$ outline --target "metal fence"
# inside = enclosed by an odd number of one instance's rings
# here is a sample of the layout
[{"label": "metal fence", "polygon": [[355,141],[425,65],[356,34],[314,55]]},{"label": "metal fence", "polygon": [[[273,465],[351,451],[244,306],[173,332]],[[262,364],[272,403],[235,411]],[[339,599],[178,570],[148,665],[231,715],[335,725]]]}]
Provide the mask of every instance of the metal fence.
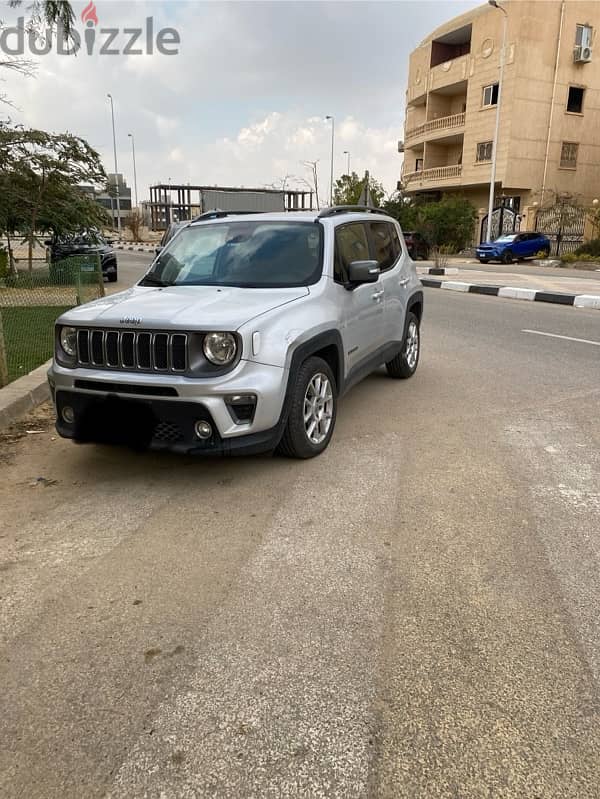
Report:
[{"label": "metal fence", "polygon": [[104,296],[104,285],[99,255],[89,256],[77,256],[36,269],[5,274],[0,279],[0,386],[5,385],[37,368],[52,356],[54,348],[54,328],[56,319],[64,312],[73,307]]}]

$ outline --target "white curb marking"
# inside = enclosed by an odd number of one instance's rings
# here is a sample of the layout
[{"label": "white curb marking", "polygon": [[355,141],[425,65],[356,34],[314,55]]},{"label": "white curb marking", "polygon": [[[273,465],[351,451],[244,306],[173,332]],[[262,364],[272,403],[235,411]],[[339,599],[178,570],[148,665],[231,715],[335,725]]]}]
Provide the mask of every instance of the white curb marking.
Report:
[{"label": "white curb marking", "polygon": [[462,282],[452,281],[443,282],[441,288],[446,289],[464,292],[468,292],[471,284]]},{"label": "white curb marking", "polygon": [[576,295],[574,302],[574,306],[580,308],[585,308],[600,309],[600,296],[592,295]]},{"label": "white curb marking", "polygon": [[521,332],[533,334],[542,336],[549,337],[581,343],[584,343],[597,346],[600,346],[600,341],[596,341],[583,339],[551,333],[546,332],[527,329],[523,329]]},{"label": "white curb marking", "polygon": [[503,287],[499,289],[498,296],[506,298],[529,300],[534,300],[538,289],[535,289],[512,287]]}]

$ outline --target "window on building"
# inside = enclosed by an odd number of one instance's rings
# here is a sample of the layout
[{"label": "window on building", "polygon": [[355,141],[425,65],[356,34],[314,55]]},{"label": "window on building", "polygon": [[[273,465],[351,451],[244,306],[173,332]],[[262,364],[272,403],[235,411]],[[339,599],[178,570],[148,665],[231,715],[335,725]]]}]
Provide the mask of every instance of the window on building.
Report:
[{"label": "window on building", "polygon": [[573,113],[583,113],[583,104],[585,89],[581,87],[573,86],[569,86],[567,102],[567,111]]},{"label": "window on building", "polygon": [[477,144],[476,155],[476,162],[480,162],[491,161],[492,157],[493,147],[493,141],[485,141]]},{"label": "window on building", "polygon": [[483,88],[482,104],[484,107],[497,105],[498,101],[498,93],[499,85],[498,83],[494,83]]},{"label": "window on building", "polygon": [[566,169],[576,169],[579,143],[567,142],[563,142],[561,148],[560,167]]},{"label": "window on building", "polygon": [[576,46],[587,47],[592,47],[593,27],[589,25],[585,24],[576,24],[576,37],[575,42]]},{"label": "window on building", "polygon": [[423,158],[417,158],[415,162],[415,171],[418,172],[423,170]]}]

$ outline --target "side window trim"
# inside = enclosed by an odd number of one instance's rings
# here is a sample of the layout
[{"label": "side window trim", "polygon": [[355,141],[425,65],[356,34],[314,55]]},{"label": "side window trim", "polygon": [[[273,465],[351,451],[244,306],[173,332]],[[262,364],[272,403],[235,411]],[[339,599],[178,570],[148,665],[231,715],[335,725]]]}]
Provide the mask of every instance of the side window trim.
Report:
[{"label": "side window trim", "polygon": [[[369,244],[370,258],[373,260],[377,260],[376,253],[376,246],[374,240],[374,234],[372,230],[372,224],[385,224],[392,228],[397,237],[397,242],[400,248],[399,252],[391,265],[382,269],[380,266],[380,274],[385,274],[396,267],[403,253],[403,249],[394,223],[388,222],[373,221],[366,223],[365,222]],[[393,241],[392,235],[390,232],[390,237]]]},{"label": "side window trim", "polygon": [[362,221],[352,221],[347,223],[336,226],[334,232],[334,264],[333,279],[338,285],[345,286],[348,281],[343,281],[336,278],[336,263],[340,263],[340,270],[342,273],[345,269],[341,261],[341,256],[338,247],[338,232],[353,226],[362,226],[367,244],[368,252],[368,257],[372,259],[372,248],[369,229],[366,222]]}]

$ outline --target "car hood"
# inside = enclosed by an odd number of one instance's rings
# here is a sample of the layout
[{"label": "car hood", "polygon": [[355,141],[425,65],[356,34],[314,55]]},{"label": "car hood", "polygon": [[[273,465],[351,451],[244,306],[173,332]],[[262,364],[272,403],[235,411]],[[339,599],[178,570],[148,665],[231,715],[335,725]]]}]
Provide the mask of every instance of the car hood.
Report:
[{"label": "car hood", "polygon": [[306,296],[310,293],[307,287],[264,289],[254,289],[220,286],[174,286],[161,288],[136,286],[127,290],[72,309],[61,317],[60,322],[76,325],[88,324],[105,327],[130,327],[193,330],[236,330],[247,321],[273,309]]},{"label": "car hood", "polygon": [[94,254],[98,253],[103,254],[113,251],[112,247],[108,245],[99,245],[101,244],[93,245],[61,244],[57,244],[53,246],[54,251],[58,253],[71,255],[82,254]]}]

